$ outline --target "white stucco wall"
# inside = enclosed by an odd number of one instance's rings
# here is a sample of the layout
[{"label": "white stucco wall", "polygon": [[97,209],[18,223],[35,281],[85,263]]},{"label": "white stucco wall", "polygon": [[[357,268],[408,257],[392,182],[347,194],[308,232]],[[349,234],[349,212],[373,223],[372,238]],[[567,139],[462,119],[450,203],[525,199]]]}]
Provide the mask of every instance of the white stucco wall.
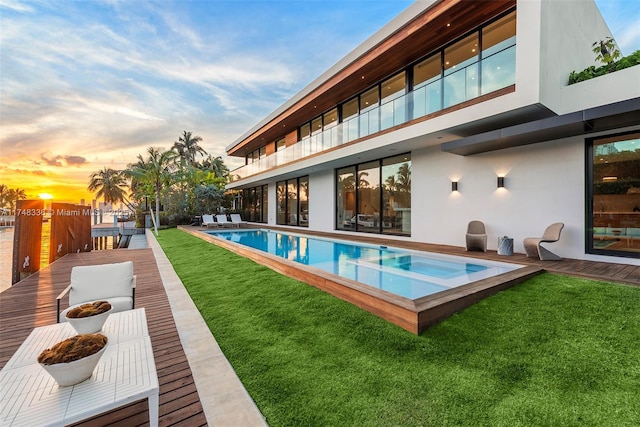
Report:
[{"label": "white stucco wall", "polygon": [[[483,221],[488,229],[488,249],[497,250],[497,237],[506,235],[514,238],[514,248],[516,252],[525,252],[521,241],[528,236],[541,236],[547,226],[555,222],[566,223],[561,241],[554,245],[554,251],[565,257],[579,258],[583,255],[584,203],[584,142],[578,139],[572,139],[551,143],[546,143],[465,157],[444,153],[435,148],[412,152],[412,238],[423,241],[460,246],[465,246],[465,233],[468,222],[475,219]],[[497,176],[505,176],[505,189],[497,189]],[[451,180],[459,180],[459,192],[451,193]]]},{"label": "white stucco wall", "polygon": [[309,192],[310,196],[309,203],[310,216],[309,221],[309,229],[320,231],[332,231],[335,227],[335,198],[334,193],[335,189],[334,178],[334,170],[327,170],[309,175]]},{"label": "white stucco wall", "polygon": [[596,41],[602,40],[612,35],[593,0],[576,0],[572,1],[542,0],[541,5],[541,22],[540,43],[541,55],[539,64],[540,70],[540,98],[542,103],[555,112],[560,112],[562,104],[562,93],[561,89],[567,85],[570,73],[574,71],[580,71],[592,65],[601,65],[594,60],[596,56],[592,51],[592,44]]}]

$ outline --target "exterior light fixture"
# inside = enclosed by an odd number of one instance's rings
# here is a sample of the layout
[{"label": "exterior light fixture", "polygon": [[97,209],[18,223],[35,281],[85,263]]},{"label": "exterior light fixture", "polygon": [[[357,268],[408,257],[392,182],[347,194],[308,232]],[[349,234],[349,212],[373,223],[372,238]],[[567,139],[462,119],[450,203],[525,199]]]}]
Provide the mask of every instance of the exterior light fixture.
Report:
[{"label": "exterior light fixture", "polygon": [[452,181],[451,186],[451,191],[453,192],[457,192],[458,190],[458,182],[456,181]]},{"label": "exterior light fixture", "polygon": [[505,178],[500,176],[498,176],[497,179],[497,187],[500,188],[504,188],[505,186]]}]

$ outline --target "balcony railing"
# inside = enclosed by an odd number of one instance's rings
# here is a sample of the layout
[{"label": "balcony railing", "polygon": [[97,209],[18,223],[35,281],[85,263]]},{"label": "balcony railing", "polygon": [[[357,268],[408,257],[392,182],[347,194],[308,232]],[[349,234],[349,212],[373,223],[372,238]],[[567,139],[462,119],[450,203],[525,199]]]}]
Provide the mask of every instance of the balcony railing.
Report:
[{"label": "balcony railing", "polygon": [[511,85],[515,83],[515,37],[512,43],[503,49],[481,60],[454,71],[450,69],[445,76],[426,83],[410,92],[345,120],[341,123],[305,138],[297,143],[251,163],[233,170],[230,175],[232,181],[242,179],[303,158],[410,121]]}]

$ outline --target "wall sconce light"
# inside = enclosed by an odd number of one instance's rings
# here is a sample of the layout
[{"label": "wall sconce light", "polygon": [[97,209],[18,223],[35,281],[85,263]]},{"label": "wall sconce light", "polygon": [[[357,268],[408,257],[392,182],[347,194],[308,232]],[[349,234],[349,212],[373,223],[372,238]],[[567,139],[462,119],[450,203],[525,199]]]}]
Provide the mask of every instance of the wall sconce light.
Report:
[{"label": "wall sconce light", "polygon": [[451,186],[451,191],[453,192],[457,192],[458,190],[458,182],[456,181],[452,181]]},{"label": "wall sconce light", "polygon": [[505,186],[505,178],[500,176],[498,176],[497,179],[497,187],[500,188],[504,188]]}]

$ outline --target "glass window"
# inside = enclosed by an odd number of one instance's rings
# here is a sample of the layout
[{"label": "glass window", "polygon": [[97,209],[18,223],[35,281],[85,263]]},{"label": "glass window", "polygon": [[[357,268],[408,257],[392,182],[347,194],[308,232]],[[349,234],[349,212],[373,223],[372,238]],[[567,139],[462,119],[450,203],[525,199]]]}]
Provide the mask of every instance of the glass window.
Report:
[{"label": "glass window", "polygon": [[399,97],[405,94],[406,82],[406,76],[405,72],[402,72],[385,81],[381,84],[382,104],[388,101]]},{"label": "glass window", "polygon": [[321,132],[322,130],[322,117],[319,117],[311,121],[311,134],[314,135]]},{"label": "glass window", "polygon": [[324,129],[327,129],[332,127],[338,124],[338,111],[336,107],[323,115],[323,125]]},{"label": "glass window", "polygon": [[380,165],[379,161],[375,161],[359,165],[357,171],[357,202],[358,206],[357,211],[356,226],[356,230],[361,231],[379,231],[380,227]]},{"label": "glass window", "polygon": [[303,177],[299,179],[298,191],[299,213],[299,218],[298,216],[300,226],[308,227],[309,223],[309,177]]},{"label": "glass window", "polygon": [[351,117],[358,114],[359,110],[358,105],[358,98],[354,98],[351,100],[346,102],[342,105],[342,109],[343,121],[345,121]]},{"label": "glass window", "polygon": [[287,225],[298,225],[298,190],[297,179],[292,179],[287,181]]},{"label": "glass window", "polygon": [[368,90],[360,95],[360,111],[363,112],[378,106],[379,101],[378,88],[377,86]]},{"label": "glass window", "polygon": [[414,89],[437,80],[441,77],[441,54],[439,51],[438,53],[428,58],[414,66],[413,71],[413,85]]},{"label": "glass window", "polygon": [[266,156],[266,146],[264,146],[259,149],[259,159],[265,158]]},{"label": "glass window", "polygon": [[311,132],[310,125],[311,127],[310,123],[307,123],[299,127],[299,140],[302,140],[310,136]]},{"label": "glass window", "polygon": [[275,142],[275,147],[276,151],[279,151],[284,149],[285,147],[286,149],[286,143],[285,138],[281,138]]},{"label": "glass window", "polygon": [[337,184],[336,199],[337,213],[336,228],[343,230],[355,229],[355,205],[356,201],[355,170],[355,165],[337,170]]},{"label": "glass window", "polygon": [[277,216],[276,223],[279,224],[287,224],[286,218],[287,210],[286,212],[287,198],[287,191],[286,182],[282,181],[277,183],[277,213],[276,211]]},{"label": "glass window", "polygon": [[515,44],[516,30],[516,13],[515,11],[490,24],[482,29],[482,57],[485,58],[505,48]]},{"label": "glass window", "polygon": [[474,33],[451,46],[445,49],[444,56],[444,78],[443,82],[444,94],[443,108],[455,105],[478,96],[479,92],[478,87],[479,82],[478,75],[478,34]]},{"label": "glass window", "polygon": [[599,138],[592,141],[590,161],[590,174],[591,216],[588,225],[587,251],[592,253],[633,257],[640,258],[640,131],[628,134]]},{"label": "glass window", "polygon": [[410,154],[402,155],[382,160],[382,189],[383,207],[382,232],[392,234],[405,234],[410,235],[411,229],[411,158]]},{"label": "glass window", "polygon": [[262,188],[262,201],[261,218],[260,222],[264,223],[268,223],[268,185],[263,185]]},{"label": "glass window", "polygon": [[514,12],[489,25],[482,30],[482,44],[483,50],[482,55],[483,59],[482,64],[482,94],[489,93],[515,83],[515,62],[516,14]]}]

